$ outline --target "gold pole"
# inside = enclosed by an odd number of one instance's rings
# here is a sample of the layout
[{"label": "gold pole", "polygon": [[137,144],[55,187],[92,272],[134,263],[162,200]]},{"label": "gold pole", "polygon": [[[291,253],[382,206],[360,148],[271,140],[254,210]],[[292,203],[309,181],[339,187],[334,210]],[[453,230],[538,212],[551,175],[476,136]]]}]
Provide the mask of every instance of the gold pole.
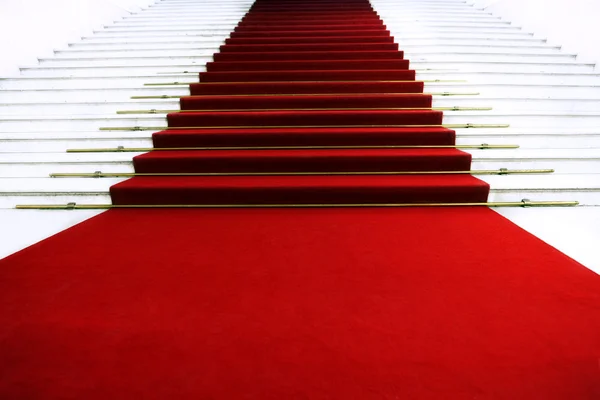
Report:
[{"label": "gold pole", "polygon": [[206,129],[271,129],[294,128],[381,128],[446,128],[455,129],[478,128],[508,128],[510,124],[444,124],[442,125],[302,125],[280,126],[201,126],[179,127],[169,127],[165,126],[157,127],[100,127],[99,131],[150,131],[173,130]]},{"label": "gold pole", "polygon": [[34,205],[30,204],[24,205],[17,205],[15,209],[71,210],[106,209],[130,208],[134,209],[159,208],[339,208],[362,207],[463,207],[467,206],[492,207],[547,207],[558,206],[563,207],[580,205],[578,201],[541,201],[533,202],[525,199],[519,202],[492,202],[470,203],[424,203],[420,204],[408,203],[385,203],[363,204],[207,204],[191,205],[187,204],[179,205],[123,205],[101,204],[81,204],[71,203],[62,205],[48,204],[44,204]]},{"label": "gold pole", "polygon": [[[343,93],[339,94],[335,93],[297,94],[280,94],[225,94],[229,97],[233,96],[236,97],[248,97],[252,96],[256,97],[265,96],[314,96],[337,95],[347,95],[366,94],[364,93]],[[418,93],[399,93],[390,92],[386,93],[368,93],[369,95],[386,94],[393,94],[414,95],[450,96],[476,96],[480,94],[479,92],[467,92],[463,93],[453,92],[440,92]],[[156,96],[131,96],[130,99],[177,99],[184,97],[207,96],[205,95],[190,95],[186,96],[172,95],[160,95]]]},{"label": "gold pole", "polygon": [[520,147],[519,145],[496,145],[484,144],[475,145],[389,145],[355,146],[263,146],[223,147],[184,147],[162,148],[127,148],[123,147],[111,148],[91,148],[67,149],[66,153],[100,153],[123,152],[138,152],[161,151],[178,151],[201,150],[292,150],[315,149],[420,149],[418,148],[432,149],[516,149]]},{"label": "gold pole", "polygon": [[[157,75],[171,75],[190,74],[198,74],[201,72],[206,72],[204,71],[189,71],[185,70],[187,71],[166,72],[157,72]],[[416,72],[425,71],[446,72],[453,72],[460,71],[457,69],[444,69],[428,68],[425,68],[421,69],[412,69]]]},{"label": "gold pole", "polygon": [[92,173],[51,173],[49,177],[58,178],[108,178],[131,177],[156,177],[189,176],[300,176],[351,175],[453,175],[460,174],[483,175],[500,175],[523,174],[537,174],[554,173],[553,169],[510,170],[505,168],[495,170],[448,171],[391,171],[359,172],[355,171],[345,172],[333,171],[335,172],[246,172],[234,173],[230,172],[222,173],[197,173],[193,172],[187,173],[140,173],[130,172],[104,173],[100,171]]},{"label": "gold pole", "polygon": [[[437,79],[435,80],[389,80],[367,81],[370,82],[384,82],[388,83],[393,82],[405,82],[440,83],[463,83],[468,81],[466,80],[443,80]],[[202,84],[202,82],[196,81],[189,82],[176,82],[154,83],[144,83],[144,86],[188,86],[191,84]],[[329,81],[316,81],[273,81],[268,83],[293,83],[297,82],[308,83],[336,82],[358,82],[356,81],[347,81],[343,80]],[[212,84],[221,84],[225,85],[229,84],[252,83],[265,83],[263,82],[249,81],[247,82],[206,82]]]},{"label": "gold pole", "polygon": [[344,111],[348,110],[352,111],[383,110],[422,110],[445,111],[487,111],[492,110],[492,107],[463,107],[455,106],[453,107],[388,107],[366,108],[277,108],[271,109],[261,108],[251,109],[212,109],[190,110],[160,110],[156,109],[142,110],[125,110],[117,111],[117,114],[156,114],[179,113],[206,112],[242,112],[265,111],[321,111],[325,110],[332,111]]}]

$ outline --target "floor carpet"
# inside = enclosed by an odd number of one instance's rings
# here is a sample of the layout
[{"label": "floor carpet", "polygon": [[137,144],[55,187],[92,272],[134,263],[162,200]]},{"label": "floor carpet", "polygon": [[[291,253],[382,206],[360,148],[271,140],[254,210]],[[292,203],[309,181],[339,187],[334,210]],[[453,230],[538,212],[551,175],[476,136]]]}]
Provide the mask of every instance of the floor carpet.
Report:
[{"label": "floor carpet", "polygon": [[153,134],[155,150],[134,158],[135,171],[153,176],[137,176],[110,188],[114,205],[272,205],[413,203],[419,207],[245,208],[113,209],[0,261],[0,399],[498,399],[600,399],[600,277],[485,207],[422,207],[422,203],[486,202],[490,186],[469,174],[471,155],[452,148],[381,149],[372,146],[454,145],[456,132],[441,126],[442,112],[431,110],[432,100],[367,0],[258,0],[181,102],[182,112],[168,114],[169,129]]}]

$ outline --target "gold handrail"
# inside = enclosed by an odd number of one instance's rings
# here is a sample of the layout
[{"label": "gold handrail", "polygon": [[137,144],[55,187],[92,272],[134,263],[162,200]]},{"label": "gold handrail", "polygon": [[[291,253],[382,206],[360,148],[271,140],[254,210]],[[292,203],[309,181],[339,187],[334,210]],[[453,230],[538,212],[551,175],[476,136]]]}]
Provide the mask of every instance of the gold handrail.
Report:
[{"label": "gold handrail", "polygon": [[363,207],[462,207],[470,206],[491,207],[566,207],[579,205],[579,201],[530,201],[525,199],[519,202],[491,202],[469,203],[385,203],[363,204],[201,204],[197,205],[193,204],[171,205],[123,205],[101,204],[78,204],[74,203],[62,204],[41,204],[35,205],[31,204],[21,205],[17,205],[15,209],[34,209],[57,210],[87,210],[94,209],[155,208],[340,208]]},{"label": "gold handrail", "polygon": [[[382,82],[389,83],[393,82],[414,83],[464,83],[468,80],[444,80],[436,79],[434,80],[387,80],[365,81],[332,80],[322,81],[317,80],[311,81],[269,81],[268,83],[295,83],[299,82],[306,83],[318,83],[341,82]],[[144,83],[144,86],[187,86],[191,84],[201,84],[205,83],[214,84],[221,84],[225,85],[230,84],[243,84],[252,83],[250,84],[266,83],[266,82],[249,81],[229,82],[206,82],[192,81],[190,82],[168,82],[162,83],[158,82],[152,83]]]},{"label": "gold handrail", "polygon": [[505,168],[495,170],[448,171],[377,171],[373,172],[347,171],[342,172],[338,171],[330,172],[241,172],[237,173],[233,172],[213,173],[209,172],[169,173],[163,173],[159,172],[153,173],[119,172],[102,173],[100,170],[93,173],[52,173],[48,175],[53,178],[108,178],[131,177],[157,177],[192,176],[324,176],[329,175],[342,176],[346,175],[350,176],[361,175],[457,175],[461,174],[482,175],[500,175],[523,174],[539,174],[554,173],[553,169],[510,170]]},{"label": "gold handrail", "polygon": [[275,129],[298,128],[385,128],[443,128],[456,129],[479,128],[508,128],[510,124],[445,124],[441,125],[300,125],[278,126],[202,126],[180,127],[170,127],[166,126],[156,127],[143,127],[139,126],[133,127],[100,127],[99,131],[151,131],[174,130],[207,129]]},{"label": "gold handrail", "polygon": [[[466,92],[462,93],[456,92],[439,92],[417,93],[398,93],[390,92],[388,93],[329,93],[293,94],[289,93],[283,94],[272,93],[270,94],[223,94],[223,96],[233,96],[237,97],[246,96],[253,96],[257,97],[262,96],[309,96],[332,95],[351,95],[362,94],[366,95],[387,94],[400,94],[410,96],[462,96],[477,96],[481,94],[478,92]],[[158,96],[131,96],[130,99],[175,99],[183,97],[208,96],[212,95],[190,95],[186,96],[174,95],[160,95]]]},{"label": "gold handrail", "polygon": [[[172,72],[174,71],[166,72],[157,72],[157,75],[170,75],[191,74],[198,74],[206,71],[189,71],[185,70],[187,71],[178,71]],[[460,71],[457,69],[449,69],[425,68],[422,68],[418,69],[409,69],[418,72],[425,71],[446,72],[453,72]]]},{"label": "gold handrail", "polygon": [[67,149],[67,153],[99,153],[122,152],[138,152],[161,151],[219,150],[296,150],[319,149],[421,149],[419,148],[428,149],[516,149],[521,146],[509,144],[505,145],[497,145],[484,143],[476,145],[367,145],[363,146],[359,145],[353,146],[235,146],[213,147],[183,147],[161,148],[128,148],[124,147],[110,148],[83,148]]},{"label": "gold handrail", "polygon": [[180,113],[205,112],[251,112],[262,111],[266,112],[273,111],[348,111],[389,110],[420,110],[443,111],[487,111],[492,110],[492,107],[463,107],[456,106],[452,107],[381,107],[359,108],[279,108],[269,109],[265,108],[243,109],[210,109],[188,110],[161,110],[157,109],[137,110],[123,110],[117,111],[117,114],[157,114]]}]

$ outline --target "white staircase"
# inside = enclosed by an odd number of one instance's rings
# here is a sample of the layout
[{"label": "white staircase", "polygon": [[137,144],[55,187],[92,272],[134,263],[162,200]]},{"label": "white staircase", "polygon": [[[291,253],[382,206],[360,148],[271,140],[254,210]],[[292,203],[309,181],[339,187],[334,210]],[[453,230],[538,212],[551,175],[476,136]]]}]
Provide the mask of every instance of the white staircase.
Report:
[{"label": "white staircase", "polygon": [[[135,97],[188,95],[186,85],[157,86],[148,84],[193,82],[250,6],[253,0],[163,0],[139,13],[113,23],[81,41],[56,50],[54,57],[40,59],[37,65],[22,67],[20,76],[0,80],[0,221],[1,257],[86,218],[100,211],[26,211],[13,209],[16,204],[110,203],[108,188],[122,179],[49,178],[49,173],[76,172],[134,172],[131,160],[137,153],[65,153],[73,148],[150,147],[152,130],[99,130],[108,127],[164,127],[165,114],[116,114],[124,110],[177,110],[178,98],[131,99]],[[571,209],[498,209],[503,214],[591,268],[600,271],[600,256],[595,255],[594,243],[600,240],[600,230],[589,223],[600,220],[600,159],[600,73],[593,64],[579,62],[576,55],[562,52],[560,48],[460,0],[371,0],[374,7],[385,22],[421,80],[440,82],[426,82],[426,92],[436,93],[434,107],[493,107],[488,111],[445,111],[445,124],[510,124],[509,128],[457,129],[459,144],[517,144],[522,147],[512,150],[473,150],[473,169],[555,169],[554,175],[481,176],[492,186],[490,201],[553,200],[579,200],[582,206]]]}]

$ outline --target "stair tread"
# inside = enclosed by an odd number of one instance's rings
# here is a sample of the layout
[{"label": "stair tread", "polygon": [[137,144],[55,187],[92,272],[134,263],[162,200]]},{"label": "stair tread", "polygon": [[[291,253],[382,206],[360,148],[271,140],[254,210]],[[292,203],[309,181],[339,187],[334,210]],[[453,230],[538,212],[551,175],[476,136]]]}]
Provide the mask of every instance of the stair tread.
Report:
[{"label": "stair tread", "polygon": [[136,172],[325,172],[358,171],[362,172],[385,171],[461,171],[470,170],[471,155],[456,149],[296,149],[292,150],[200,150],[154,151],[137,156],[133,160]]},{"label": "stair tread", "polygon": [[362,175],[358,176],[262,176],[176,177],[161,178],[157,177],[136,177],[111,187],[110,191],[114,204],[304,204],[325,203],[329,204],[384,203],[419,203],[444,201],[451,202],[482,202],[486,201],[489,188],[488,184],[469,175],[447,176],[394,176]]}]

